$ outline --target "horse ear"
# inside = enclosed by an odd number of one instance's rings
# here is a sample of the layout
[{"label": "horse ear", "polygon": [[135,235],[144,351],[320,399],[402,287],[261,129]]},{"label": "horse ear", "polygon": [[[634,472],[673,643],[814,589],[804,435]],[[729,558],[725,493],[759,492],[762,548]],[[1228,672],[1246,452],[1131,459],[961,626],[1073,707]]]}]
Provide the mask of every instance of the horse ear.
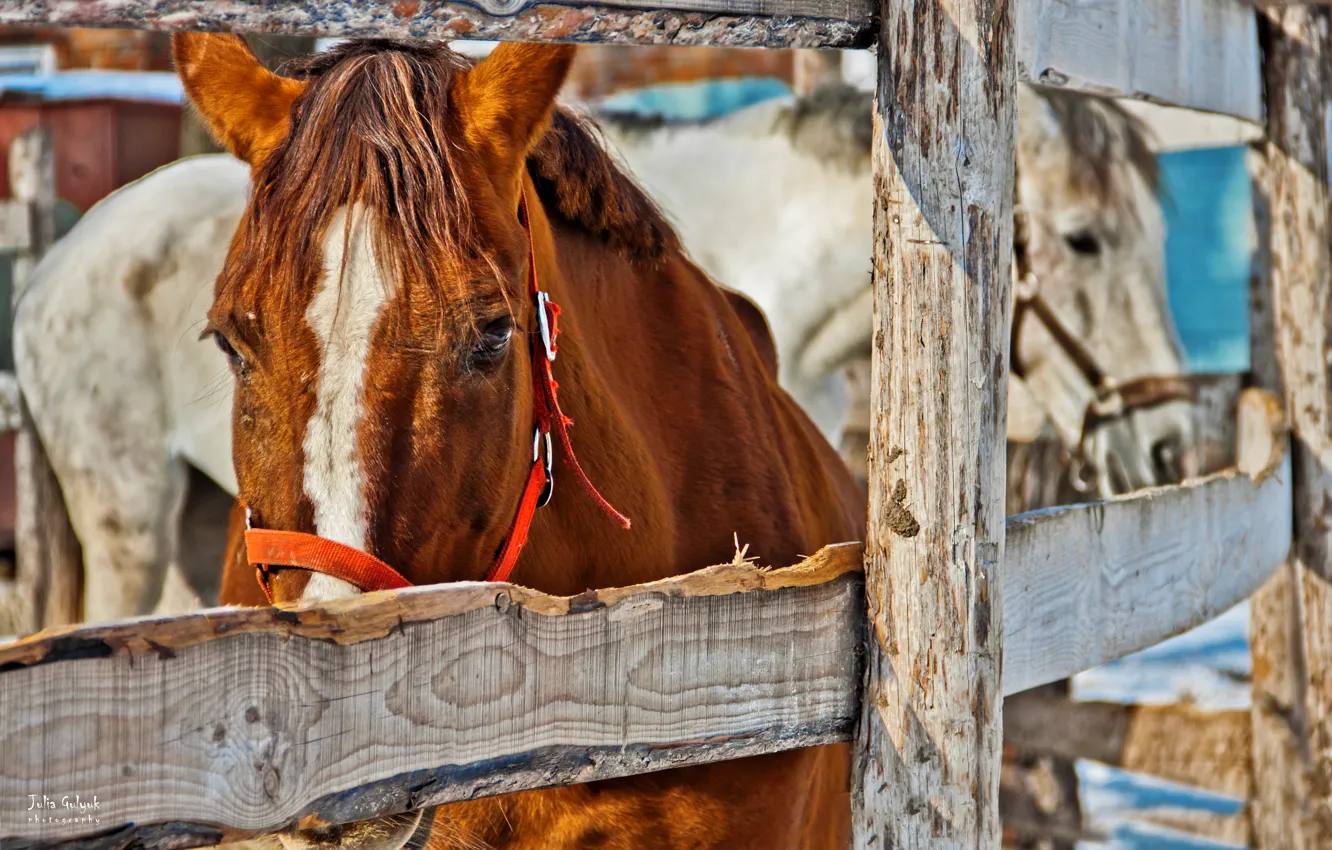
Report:
[{"label": "horse ear", "polygon": [[214,137],[235,156],[256,168],[285,137],[289,129],[291,105],[304,89],[305,83],[275,75],[262,65],[239,36],[228,34],[180,33],[171,36],[176,67],[188,97],[205,121]]},{"label": "horse ear", "polygon": [[503,179],[516,178],[530,150],[546,131],[557,94],[562,86],[573,59],[575,47],[567,45],[504,42],[496,46],[489,56],[461,76],[453,91],[453,97],[464,125],[465,136],[470,146],[481,153],[495,176]]}]

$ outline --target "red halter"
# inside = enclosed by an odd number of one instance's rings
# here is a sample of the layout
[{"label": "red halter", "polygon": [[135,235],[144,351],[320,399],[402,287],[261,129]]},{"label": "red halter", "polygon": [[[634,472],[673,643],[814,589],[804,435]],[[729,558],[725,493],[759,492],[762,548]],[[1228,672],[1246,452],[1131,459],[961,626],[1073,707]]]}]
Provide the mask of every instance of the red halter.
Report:
[{"label": "red halter", "polygon": [[[532,340],[535,421],[532,465],[520,500],[514,524],[485,580],[492,582],[507,581],[527,540],[535,511],[549,502],[553,492],[552,430],[558,435],[569,468],[598,506],[627,530],[631,521],[610,505],[585,475],[575,456],[568,431],[571,422],[558,405],[557,387],[552,368],[557,352],[559,306],[539,287],[531,222],[524,188],[520,201],[520,210],[530,249],[528,291],[537,306],[540,346],[535,335]],[[273,600],[270,583],[273,567],[295,567],[337,578],[365,591],[406,588],[413,584],[385,562],[362,550],[309,533],[252,528],[247,506],[245,540],[249,564],[256,567],[258,581],[270,604]]]}]

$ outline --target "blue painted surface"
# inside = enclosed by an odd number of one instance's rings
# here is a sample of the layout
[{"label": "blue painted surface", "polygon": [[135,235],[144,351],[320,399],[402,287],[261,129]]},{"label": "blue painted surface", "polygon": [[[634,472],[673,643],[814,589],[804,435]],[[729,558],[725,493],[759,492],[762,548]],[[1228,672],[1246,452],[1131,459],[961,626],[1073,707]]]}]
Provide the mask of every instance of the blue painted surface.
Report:
[{"label": "blue painted surface", "polygon": [[84,70],[58,72],[53,74],[0,74],[0,93],[19,92],[40,96],[46,100],[59,101],[99,98],[114,98],[171,103],[182,103],[184,98],[182,86],[178,77],[172,72],[152,72]]},{"label": "blue painted surface", "polygon": [[1167,224],[1166,263],[1170,305],[1184,345],[1192,372],[1234,372],[1248,369],[1248,287],[1251,246],[1251,182],[1245,164],[1245,147],[1225,147],[1164,153],[1158,157],[1163,180],[1163,207]]},{"label": "blue painted surface", "polygon": [[685,83],[662,84],[619,92],[602,100],[599,107],[608,111],[658,114],[673,120],[698,120],[715,117],[777,97],[788,95],[792,92],[786,83],[776,78],[758,77],[708,80]]}]

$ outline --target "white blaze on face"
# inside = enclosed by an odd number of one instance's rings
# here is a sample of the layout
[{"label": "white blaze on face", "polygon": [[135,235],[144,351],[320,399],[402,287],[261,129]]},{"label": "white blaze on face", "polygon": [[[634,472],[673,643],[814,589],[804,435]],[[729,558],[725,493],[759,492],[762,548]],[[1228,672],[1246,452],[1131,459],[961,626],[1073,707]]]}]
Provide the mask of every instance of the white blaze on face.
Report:
[{"label": "white blaze on face", "polygon": [[[347,231],[345,207],[331,218],[325,237],[323,277],[307,309],[306,320],[318,342],[320,356],[315,410],[308,422],[304,445],[304,491],[313,505],[316,534],[365,551],[368,545],[368,510],[358,433],[365,412],[364,393],[367,365],[374,328],[388,298],[389,288],[381,273],[374,254],[373,229],[362,207],[351,207],[352,227]],[[356,595],[358,589],[345,582],[316,572],[306,585],[302,599],[333,599]]]}]

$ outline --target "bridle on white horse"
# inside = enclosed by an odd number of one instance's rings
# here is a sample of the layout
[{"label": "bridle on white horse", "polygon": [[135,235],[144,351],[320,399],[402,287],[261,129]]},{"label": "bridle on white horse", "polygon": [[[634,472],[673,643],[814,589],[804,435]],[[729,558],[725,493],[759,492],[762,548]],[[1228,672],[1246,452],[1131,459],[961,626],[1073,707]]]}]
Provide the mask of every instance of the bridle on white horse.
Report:
[{"label": "bridle on white horse", "polygon": [[1026,230],[1020,210],[1015,208],[1014,255],[1016,274],[1010,341],[1010,371],[1019,378],[1026,378],[1026,367],[1021,358],[1018,343],[1025,320],[1030,316],[1041,323],[1083,376],[1095,394],[1085,409],[1077,444],[1069,449],[1071,468],[1070,480],[1073,487],[1084,494],[1094,487],[1096,469],[1088,457],[1086,449],[1089,438],[1098,427],[1126,418],[1133,413],[1176,401],[1197,402],[1197,382],[1192,375],[1150,375],[1120,383],[1107,373],[1087,347],[1058,316],[1039,291],[1039,281],[1029,267],[1026,246]]}]

